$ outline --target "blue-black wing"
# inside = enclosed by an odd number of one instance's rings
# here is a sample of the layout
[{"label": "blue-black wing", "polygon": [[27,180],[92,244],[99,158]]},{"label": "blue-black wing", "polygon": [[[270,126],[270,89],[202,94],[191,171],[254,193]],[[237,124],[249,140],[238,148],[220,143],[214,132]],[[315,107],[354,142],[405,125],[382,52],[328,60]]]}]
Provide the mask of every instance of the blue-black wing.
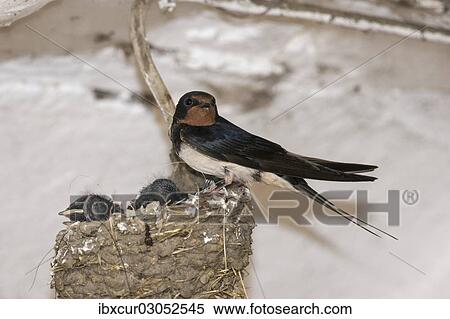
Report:
[{"label": "blue-black wing", "polygon": [[250,133],[244,130],[223,118],[219,117],[215,125],[202,127],[185,126],[180,131],[181,142],[186,143],[200,152],[216,159],[280,175],[284,175],[310,179],[337,181],[374,181],[376,177],[355,174],[352,172],[364,172],[374,170],[376,166],[361,164],[333,162],[315,158],[305,157],[289,152],[279,145]]}]

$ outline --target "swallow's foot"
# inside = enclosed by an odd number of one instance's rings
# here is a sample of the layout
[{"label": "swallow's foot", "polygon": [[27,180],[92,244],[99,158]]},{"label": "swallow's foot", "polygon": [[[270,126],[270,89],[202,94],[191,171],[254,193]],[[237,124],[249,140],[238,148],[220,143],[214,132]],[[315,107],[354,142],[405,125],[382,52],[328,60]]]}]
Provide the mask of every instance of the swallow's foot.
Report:
[{"label": "swallow's foot", "polygon": [[208,193],[212,191],[217,188],[217,184],[214,180],[206,178],[202,188],[201,189],[202,192],[204,192]]},{"label": "swallow's foot", "polygon": [[234,176],[232,172],[225,167],[225,171],[224,182],[225,182],[224,186],[226,187],[232,184],[234,180]]}]

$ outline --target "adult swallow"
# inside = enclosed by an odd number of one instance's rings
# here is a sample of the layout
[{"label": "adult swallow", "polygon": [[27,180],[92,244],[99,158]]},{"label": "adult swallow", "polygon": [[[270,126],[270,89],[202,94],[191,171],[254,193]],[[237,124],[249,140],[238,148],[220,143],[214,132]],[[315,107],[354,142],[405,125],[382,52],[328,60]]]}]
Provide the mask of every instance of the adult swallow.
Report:
[{"label": "adult swallow", "polygon": [[225,183],[229,184],[233,181],[238,181],[246,185],[259,182],[295,191],[299,191],[355,224],[378,237],[381,237],[371,229],[381,232],[395,239],[395,237],[340,209],[311,188],[304,179],[310,179],[332,181],[359,182],[375,181],[375,177],[363,175],[357,173],[373,171],[378,166],[362,164],[337,162],[316,158],[301,156],[288,151],[276,143],[250,133],[235,125],[219,115],[215,99],[212,95],[201,91],[192,91],[183,95],[177,104],[171,127],[171,140],[175,151],[181,159],[193,169],[204,174],[214,176],[225,179]]}]

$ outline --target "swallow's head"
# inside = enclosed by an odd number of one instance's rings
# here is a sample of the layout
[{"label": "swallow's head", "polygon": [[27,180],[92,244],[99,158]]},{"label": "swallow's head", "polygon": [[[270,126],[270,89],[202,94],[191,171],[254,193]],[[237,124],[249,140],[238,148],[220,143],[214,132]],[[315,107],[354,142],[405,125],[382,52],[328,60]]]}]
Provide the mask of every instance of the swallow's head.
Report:
[{"label": "swallow's head", "polygon": [[174,115],[174,121],[177,123],[186,124],[192,126],[208,126],[212,125],[216,122],[217,110],[215,99],[212,95],[201,91],[193,91],[185,94],[181,97],[177,105],[175,114]]}]

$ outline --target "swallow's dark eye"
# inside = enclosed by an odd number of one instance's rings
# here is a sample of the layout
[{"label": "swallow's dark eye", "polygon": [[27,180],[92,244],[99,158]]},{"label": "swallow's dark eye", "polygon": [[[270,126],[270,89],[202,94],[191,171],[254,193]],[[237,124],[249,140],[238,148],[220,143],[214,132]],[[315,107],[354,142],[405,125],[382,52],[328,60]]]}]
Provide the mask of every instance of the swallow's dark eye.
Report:
[{"label": "swallow's dark eye", "polygon": [[185,100],[184,103],[185,106],[189,106],[193,105],[193,100],[190,98],[189,98]]}]

